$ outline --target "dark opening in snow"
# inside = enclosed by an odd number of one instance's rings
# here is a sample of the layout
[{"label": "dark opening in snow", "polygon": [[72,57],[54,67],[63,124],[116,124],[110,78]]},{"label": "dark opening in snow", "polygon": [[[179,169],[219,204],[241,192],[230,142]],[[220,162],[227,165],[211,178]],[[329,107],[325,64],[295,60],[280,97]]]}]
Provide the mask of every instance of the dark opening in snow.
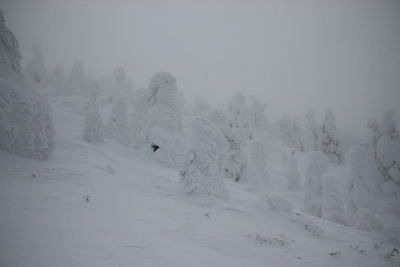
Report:
[{"label": "dark opening in snow", "polygon": [[152,144],[151,147],[152,147],[154,152],[156,152],[159,148],[160,147],[154,144]]}]

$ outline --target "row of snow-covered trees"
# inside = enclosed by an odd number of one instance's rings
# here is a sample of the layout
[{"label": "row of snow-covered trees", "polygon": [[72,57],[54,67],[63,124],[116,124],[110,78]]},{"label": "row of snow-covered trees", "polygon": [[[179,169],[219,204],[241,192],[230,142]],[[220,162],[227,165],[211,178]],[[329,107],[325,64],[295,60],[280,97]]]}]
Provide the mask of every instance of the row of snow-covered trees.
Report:
[{"label": "row of snow-covered trees", "polygon": [[[45,88],[53,95],[67,96],[72,95],[83,97],[86,101],[82,108],[84,117],[83,140],[96,143],[103,142],[108,138],[113,138],[128,148],[133,155],[152,157],[165,167],[179,168],[180,182],[186,194],[213,196],[224,198],[229,197],[229,190],[225,183],[226,178],[248,185],[250,190],[267,192],[263,196],[271,195],[267,165],[267,156],[270,146],[271,135],[265,114],[266,105],[253,97],[251,105],[247,104],[244,96],[240,93],[234,94],[227,108],[211,109],[206,100],[198,98],[190,116],[184,116],[183,102],[178,93],[176,79],[169,73],[159,72],[152,77],[147,88],[133,90],[131,82],[126,80],[125,71],[120,67],[114,70],[114,82],[105,76],[95,81],[88,75],[84,75],[83,64],[80,60],[76,62],[68,78],[60,66],[50,73],[46,72],[40,48],[34,47],[35,56],[28,64],[23,78],[19,62],[21,57],[18,51],[18,41],[5,25],[0,10],[0,88],[0,149],[21,156],[39,159],[47,159],[55,149],[54,126],[49,105],[33,88],[41,90]],[[312,215],[330,220],[336,223],[374,232],[380,232],[389,237],[399,236],[397,230],[387,224],[378,214],[381,207],[400,213],[400,138],[392,111],[385,112],[381,121],[372,118],[367,124],[372,133],[371,139],[357,145],[351,146],[345,161],[343,145],[338,138],[333,111],[328,109],[322,126],[315,125],[314,112],[310,111],[306,117],[306,123],[303,130],[298,119],[292,120],[285,116],[277,123],[280,135],[289,148],[308,153],[309,160],[303,185],[295,153],[290,156],[287,165],[288,190],[304,192],[304,211]],[[348,169],[346,192],[341,192],[337,178],[327,173],[329,163],[346,164]],[[111,105],[111,111],[105,123],[100,113],[100,105]]]},{"label": "row of snow-covered trees", "polygon": [[[372,132],[371,138],[362,142],[358,145],[352,145],[349,149],[346,162],[348,172],[345,192],[340,192],[338,184],[338,178],[327,174],[328,157],[319,151],[308,152],[309,161],[305,177],[305,183],[303,188],[304,198],[304,211],[312,215],[330,220],[337,223],[372,232],[379,232],[394,240],[400,238],[399,231],[389,225],[380,214],[382,209],[400,214],[400,140],[394,119],[394,115],[390,110],[383,114],[382,122],[372,118],[368,123],[368,127]],[[293,156],[289,159],[287,176],[290,190],[295,191],[300,190],[298,185],[299,177],[296,158]]]},{"label": "row of snow-covered trees", "polygon": [[292,120],[285,114],[277,123],[279,130],[279,134],[288,147],[295,149],[297,151],[305,152],[314,151],[321,151],[326,155],[331,163],[338,164],[345,164],[345,153],[343,144],[339,137],[336,127],[335,117],[332,109],[328,108],[326,111],[325,117],[322,126],[318,126],[315,122],[314,110],[310,110],[306,116],[306,120],[304,128],[301,127],[300,121],[296,115]]}]

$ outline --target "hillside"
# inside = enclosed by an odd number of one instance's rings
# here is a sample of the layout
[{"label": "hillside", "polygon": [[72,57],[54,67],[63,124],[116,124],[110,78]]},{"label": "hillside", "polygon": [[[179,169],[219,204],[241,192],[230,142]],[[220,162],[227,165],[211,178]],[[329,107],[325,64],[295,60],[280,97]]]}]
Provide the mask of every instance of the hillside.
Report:
[{"label": "hillside", "polygon": [[[185,193],[179,183],[179,169],[166,169],[153,159],[128,157],[126,148],[116,140],[108,139],[103,144],[93,144],[82,140],[82,133],[84,117],[73,103],[86,101],[77,97],[47,97],[52,109],[56,131],[54,156],[45,161],[22,158],[0,151],[0,266],[361,266],[395,266],[400,264],[400,256],[395,253],[390,257],[390,251],[400,247],[381,234],[370,233],[343,226],[324,219],[315,217],[303,212],[303,192],[288,192],[285,175],[287,155],[292,151],[280,142],[272,142],[267,151],[267,165],[272,191],[254,192],[248,185],[229,179],[224,180],[230,191],[229,199],[223,200],[213,197],[194,197]],[[328,172],[338,178],[342,189],[346,181],[347,170],[345,166],[329,165]],[[302,183],[308,162],[306,154],[297,152]],[[400,229],[400,217],[382,212],[383,219]],[[99,112],[106,118],[111,111],[111,105],[102,105]]]}]

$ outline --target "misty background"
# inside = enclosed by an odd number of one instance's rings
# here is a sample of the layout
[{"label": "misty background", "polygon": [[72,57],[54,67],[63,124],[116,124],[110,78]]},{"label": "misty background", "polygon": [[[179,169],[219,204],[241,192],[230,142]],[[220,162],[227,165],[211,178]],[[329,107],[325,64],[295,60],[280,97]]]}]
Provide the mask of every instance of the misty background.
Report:
[{"label": "misty background", "polygon": [[188,104],[193,103],[196,97],[205,97],[211,105],[226,105],[235,92],[242,91],[249,103],[251,94],[268,104],[267,115],[272,124],[286,114],[292,118],[295,114],[302,122],[309,109],[315,109],[316,123],[322,123],[326,108],[334,109],[338,131],[365,135],[368,131],[366,127],[369,118],[374,117],[380,120],[384,111],[392,109],[398,122],[400,117],[400,1],[184,1],[35,1],[1,0],[0,5],[8,27],[19,41],[23,70],[33,55],[33,45],[41,47],[47,71],[53,71],[57,65],[62,65],[68,76],[75,60],[83,60],[85,69],[96,79],[103,75],[112,76],[113,70],[119,66],[123,67],[134,88],[146,87],[153,74],[159,71],[167,71],[177,79],[178,90],[183,93]]}]

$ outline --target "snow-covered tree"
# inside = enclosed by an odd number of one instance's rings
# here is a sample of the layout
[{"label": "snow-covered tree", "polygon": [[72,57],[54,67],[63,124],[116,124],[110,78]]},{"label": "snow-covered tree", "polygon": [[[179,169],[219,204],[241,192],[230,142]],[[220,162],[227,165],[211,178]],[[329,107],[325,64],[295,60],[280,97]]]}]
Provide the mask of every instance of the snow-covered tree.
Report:
[{"label": "snow-covered tree", "polygon": [[30,85],[32,87],[36,89],[45,88],[49,87],[48,86],[48,82],[47,73],[44,62],[40,47],[38,46],[33,46],[34,54],[33,58],[29,61],[27,65],[24,73],[24,77]]},{"label": "snow-covered tree", "polygon": [[304,151],[308,152],[309,151],[317,151],[318,149],[317,145],[318,143],[318,132],[317,127],[315,123],[314,112],[314,110],[311,110],[307,113],[306,118],[306,122],[304,130],[303,139],[304,147]]},{"label": "snow-covered tree", "polygon": [[22,57],[19,51],[19,44],[13,33],[6,27],[5,22],[2,11],[0,9],[0,20],[1,42],[1,51],[0,49],[1,54],[0,61],[1,59],[0,69],[2,72],[13,73],[17,74],[19,76],[23,75],[22,74],[20,65],[20,61]]},{"label": "snow-covered tree", "polygon": [[42,160],[48,158],[54,150],[55,145],[54,134],[55,133],[50,106],[36,91],[29,87],[28,83],[22,78],[21,74],[20,61],[21,57],[17,40],[13,34],[6,26],[2,12],[0,10],[0,114],[0,149],[20,156]]},{"label": "snow-covered tree", "polygon": [[144,127],[146,120],[146,115],[148,111],[149,107],[149,95],[147,91],[143,88],[143,90],[138,90],[136,91],[137,93],[133,107],[133,109],[131,115],[129,127],[129,138],[131,143],[133,143],[136,138]]},{"label": "snow-covered tree", "polygon": [[375,164],[371,164],[375,167],[379,173],[379,175],[374,176],[375,185],[382,189],[386,203],[385,207],[395,211],[400,212],[400,181],[396,173],[400,173],[400,139],[394,118],[394,113],[391,111],[386,111],[383,115],[381,123],[373,118],[368,121],[367,128],[373,132],[368,144],[365,145]]},{"label": "snow-covered tree", "polygon": [[327,157],[329,161],[336,164],[340,164],[344,163],[344,152],[336,130],[335,116],[334,115],[333,110],[328,108],[326,111],[325,119],[322,126],[321,131],[321,150]]},{"label": "snow-covered tree", "polygon": [[183,186],[186,193],[198,195],[213,196],[225,199],[229,197],[229,191],[223,180],[224,179],[222,170],[226,159],[226,152],[228,148],[228,143],[216,127],[209,121],[202,117],[193,117],[191,120],[191,138],[190,147],[183,159],[183,164],[179,173],[180,175],[180,182]]},{"label": "snow-covered tree", "polygon": [[323,218],[342,225],[346,225],[345,215],[344,208],[344,204],[342,200],[343,198],[340,192],[337,181],[336,182],[336,177],[330,175],[324,174],[322,177],[322,195],[321,214]]},{"label": "snow-covered tree", "polygon": [[260,100],[253,96],[251,96],[252,101],[253,99],[253,103],[250,107],[251,116],[253,117],[253,123],[255,126],[256,127],[266,128],[268,126],[268,122],[265,113],[265,111],[267,107],[267,104],[260,101]]},{"label": "snow-covered tree", "polygon": [[374,200],[377,193],[376,191],[379,186],[380,182],[375,180],[374,173],[374,163],[364,147],[356,145],[350,147],[346,163],[348,170],[348,178],[346,194],[346,217],[347,221],[350,226],[354,224],[355,215],[358,209],[363,208],[375,209],[375,202]]},{"label": "snow-covered tree", "polygon": [[294,117],[292,127],[293,132],[292,143],[292,148],[296,150],[301,152],[304,151],[304,147],[302,139],[302,136],[303,134],[300,122],[296,115]]},{"label": "snow-covered tree", "polygon": [[216,126],[220,129],[229,128],[229,122],[227,118],[227,116],[222,109],[218,108],[220,109],[212,110],[208,113],[207,118],[209,120]]},{"label": "snow-covered tree", "polygon": [[292,120],[285,114],[284,114],[281,119],[277,122],[277,124],[279,127],[281,137],[288,147],[293,148],[293,127],[292,129],[293,124]]},{"label": "snow-covered tree", "polygon": [[229,109],[232,117],[230,123],[232,128],[252,128],[250,116],[246,103],[245,97],[240,92],[236,92],[232,98],[230,103],[229,104]]},{"label": "snow-covered tree", "polygon": [[104,137],[103,132],[104,131],[102,119],[98,111],[94,110],[90,110],[86,112],[84,120],[84,128],[83,133],[82,135],[84,140],[95,143],[99,143],[104,141]]},{"label": "snow-covered tree", "polygon": [[229,145],[229,153],[225,167],[225,177],[233,179],[238,182],[244,174],[244,166],[248,164],[248,160],[247,156],[241,148],[242,143],[243,144],[246,137],[245,133],[240,129],[233,129],[229,127],[222,128],[223,134]]},{"label": "snow-covered tree", "polygon": [[288,190],[293,191],[300,191],[301,189],[301,178],[300,173],[298,169],[298,161],[295,155],[295,150],[293,150],[291,156],[290,156],[288,161],[287,168],[286,176],[288,184]]},{"label": "snow-covered tree", "polygon": [[380,131],[380,135],[377,142],[376,149],[376,160],[378,164],[378,167],[382,174],[384,181],[393,180],[390,176],[389,172],[392,168],[400,170],[400,137],[397,130],[393,112],[387,110],[383,115]]},{"label": "snow-covered tree", "polygon": [[129,140],[127,124],[127,118],[128,102],[126,98],[122,96],[117,96],[113,103],[111,113],[109,117],[109,122],[107,127],[108,129],[108,135],[115,138],[124,144],[124,145],[129,146]]},{"label": "snow-covered tree", "polygon": [[83,61],[75,61],[72,69],[67,81],[69,87],[72,94],[81,96],[86,97],[88,96],[90,88],[90,86],[88,82],[85,77],[83,66]]},{"label": "snow-covered tree", "polygon": [[245,176],[244,174],[245,182],[248,184],[256,191],[264,190],[270,188],[269,179],[269,174],[267,168],[266,155],[264,145],[261,141],[257,140],[251,140],[247,145],[247,153],[249,160],[247,167],[245,167]]},{"label": "snow-covered tree", "polygon": [[318,151],[312,151],[308,153],[309,163],[307,167],[306,174],[306,180],[304,186],[304,208],[305,212],[318,217],[321,217],[322,191],[322,174],[326,172],[329,161],[323,153]]},{"label": "snow-covered tree", "polygon": [[236,181],[249,185],[252,190],[257,191],[269,189],[269,177],[266,165],[266,156],[263,143],[261,141],[255,140],[246,141],[247,136],[245,129],[233,129],[229,127],[222,127],[222,131],[225,138],[229,144],[228,156],[225,167],[225,177],[233,179]]},{"label": "snow-covered tree", "polygon": [[[181,165],[181,160],[185,150],[185,137],[183,131],[183,127],[181,115],[181,108],[177,99],[177,91],[176,80],[171,74],[164,72],[159,72],[152,77],[148,88],[139,98],[137,102],[146,112],[144,121],[139,120],[139,123],[144,125],[138,128],[131,125],[131,132],[130,136],[134,138],[132,145],[132,149],[138,151],[142,148],[145,150],[151,148],[154,152],[154,158],[165,167],[177,167]],[[136,123],[140,111],[135,107],[136,112],[132,115],[133,120],[132,124]],[[132,135],[132,129],[136,132]]]},{"label": "snow-covered tree", "polygon": [[368,148],[372,154],[373,153],[375,160],[377,160],[377,145],[379,138],[381,135],[381,129],[380,124],[378,120],[374,118],[370,118],[367,124],[367,128],[372,131],[372,134],[369,146],[368,147]]},{"label": "snow-covered tree", "polygon": [[118,96],[122,96],[126,98],[128,97],[128,84],[126,80],[126,76],[125,71],[122,67],[117,67],[119,68],[114,69],[114,77],[115,83],[113,84],[113,88],[112,97],[114,101]]},{"label": "snow-covered tree", "polygon": [[384,112],[381,125],[381,134],[384,135],[388,135],[392,140],[399,139],[399,133],[396,127],[396,122],[394,119],[394,114],[393,112],[389,110]]},{"label": "snow-covered tree", "polygon": [[89,103],[87,106],[89,107],[85,114],[83,135],[82,135],[84,140],[95,143],[104,142],[104,131],[103,122],[101,116],[98,111],[97,99],[100,91],[98,82],[93,82],[90,94]]},{"label": "snow-covered tree", "polygon": [[112,86],[112,92],[111,96],[112,106],[112,112],[110,116],[108,125],[109,135],[113,136],[125,145],[129,147],[130,139],[128,129],[127,115],[128,109],[128,85],[126,81],[126,75],[124,69],[121,67],[117,67],[119,68],[114,69],[114,78],[115,82]]},{"label": "snow-covered tree", "polygon": [[295,115],[293,120],[289,118],[285,113],[277,123],[277,124],[279,128],[279,133],[281,137],[288,147],[289,147],[296,150],[297,151],[304,151],[303,145],[302,136],[303,135],[301,127],[300,122],[296,116]]}]

